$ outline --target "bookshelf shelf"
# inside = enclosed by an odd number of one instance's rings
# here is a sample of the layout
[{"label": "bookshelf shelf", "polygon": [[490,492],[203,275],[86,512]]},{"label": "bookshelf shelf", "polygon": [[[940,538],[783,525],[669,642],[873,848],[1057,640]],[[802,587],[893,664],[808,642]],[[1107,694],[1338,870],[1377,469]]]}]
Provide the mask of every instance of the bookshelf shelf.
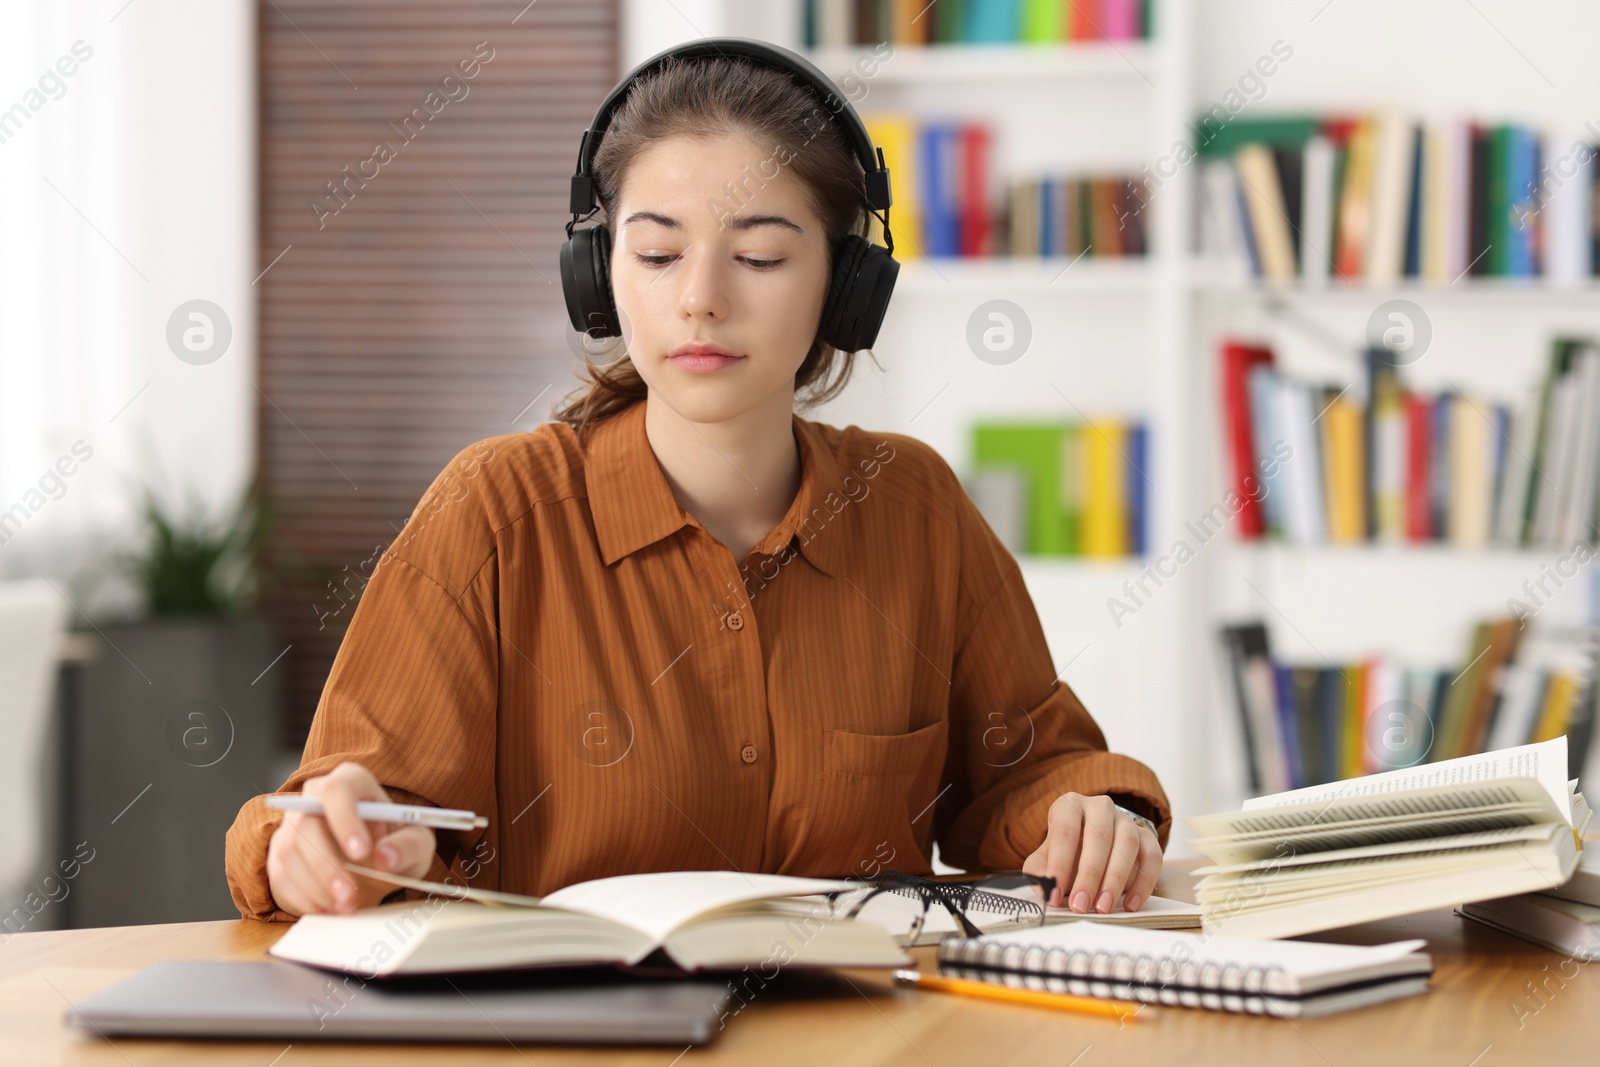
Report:
[{"label": "bookshelf shelf", "polygon": [[1593,305],[1600,301],[1600,279],[1573,283],[1555,283],[1536,278],[1467,277],[1451,283],[1406,279],[1387,284],[1332,281],[1322,284],[1295,281],[1275,283],[1226,276],[1226,269],[1195,262],[1185,270],[1186,285],[1202,295],[1222,297],[1236,296],[1260,299],[1279,298],[1331,302],[1343,301],[1364,302],[1392,297],[1463,302],[1489,301],[1500,303]]},{"label": "bookshelf shelf", "polygon": [[869,48],[818,48],[806,53],[813,63],[840,84],[848,77],[856,81],[913,86],[924,83],[953,82],[1003,83],[1044,79],[1084,79],[1153,84],[1163,68],[1162,53],[1157,45],[1142,41],[1050,45],[1000,44],[897,46],[887,61]]},{"label": "bookshelf shelf", "polygon": [[1390,565],[1455,567],[1460,566],[1486,567],[1505,564],[1527,566],[1537,570],[1540,563],[1568,554],[1568,549],[1551,547],[1490,545],[1477,548],[1441,543],[1382,543],[1300,545],[1268,541],[1233,541],[1228,544],[1228,550],[1242,555],[1293,563],[1304,566],[1353,564],[1359,567]]},{"label": "bookshelf shelf", "polygon": [[966,258],[918,256],[903,263],[895,292],[938,295],[957,292],[987,291],[1002,297],[1011,292],[1099,295],[1149,293],[1156,282],[1156,270],[1146,257],[1119,257],[1102,259],[1057,257],[1018,257]]},{"label": "bookshelf shelf", "polygon": [[1138,574],[1145,564],[1144,556],[1108,557],[1054,556],[1032,554],[1022,554],[1016,557],[1026,573],[1045,579],[1078,579],[1120,581]]}]

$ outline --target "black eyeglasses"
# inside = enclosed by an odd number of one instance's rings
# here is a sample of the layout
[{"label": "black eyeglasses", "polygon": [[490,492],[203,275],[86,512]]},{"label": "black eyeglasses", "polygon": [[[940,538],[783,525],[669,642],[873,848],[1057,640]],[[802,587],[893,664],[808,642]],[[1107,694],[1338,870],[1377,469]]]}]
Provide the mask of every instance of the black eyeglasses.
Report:
[{"label": "black eyeglasses", "polygon": [[[853,920],[871,900],[883,894],[892,894],[917,901],[922,906],[913,920],[907,936],[907,944],[916,946],[931,908],[936,904],[944,908],[964,936],[975,937],[1000,929],[1044,926],[1045,914],[1042,904],[1023,896],[1013,895],[1014,891],[1030,885],[1039,888],[1045,901],[1056,886],[1054,877],[1032,875],[1018,871],[994,873],[972,881],[940,881],[896,871],[886,871],[874,877],[858,879],[867,892],[852,901],[843,917]],[[828,894],[831,906],[843,894]]]}]

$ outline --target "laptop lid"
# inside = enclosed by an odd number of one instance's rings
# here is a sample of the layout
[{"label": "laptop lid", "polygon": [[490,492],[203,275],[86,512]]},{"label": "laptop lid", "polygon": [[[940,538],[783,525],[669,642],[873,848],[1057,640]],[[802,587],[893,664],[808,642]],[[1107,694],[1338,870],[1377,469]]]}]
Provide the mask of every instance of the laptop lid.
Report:
[{"label": "laptop lid", "polygon": [[525,971],[376,981],[284,962],[167,961],[154,965],[75,1004],[64,1013],[68,1027],[86,1035],[155,1037],[646,1044],[705,1044],[720,1030],[730,991],[725,982],[700,979],[649,980],[623,975],[610,969]]}]

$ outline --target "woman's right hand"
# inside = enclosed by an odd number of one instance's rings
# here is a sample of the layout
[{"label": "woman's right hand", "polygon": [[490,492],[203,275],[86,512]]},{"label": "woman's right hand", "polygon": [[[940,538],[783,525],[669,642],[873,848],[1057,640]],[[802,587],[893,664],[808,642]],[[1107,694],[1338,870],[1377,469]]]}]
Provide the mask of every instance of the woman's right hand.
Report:
[{"label": "woman's right hand", "polygon": [[346,859],[380,870],[420,878],[429,871],[436,846],[433,828],[411,824],[363,821],[357,813],[358,801],[389,802],[389,796],[368,769],[354,762],[344,762],[325,775],[304,780],[302,794],[322,800],[324,816],[287,811],[268,843],[267,872],[271,892],[280,909],[297,916],[314,913],[347,913],[377,904],[397,887],[346,870],[342,867]]}]

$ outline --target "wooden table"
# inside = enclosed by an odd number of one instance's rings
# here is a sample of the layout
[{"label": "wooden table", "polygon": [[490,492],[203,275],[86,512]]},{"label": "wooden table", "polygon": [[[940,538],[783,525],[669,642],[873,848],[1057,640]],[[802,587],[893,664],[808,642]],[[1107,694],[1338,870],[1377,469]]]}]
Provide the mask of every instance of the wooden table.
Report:
[{"label": "wooden table", "polygon": [[[900,1064],[927,1067],[1048,1067],[1156,1064],[1360,1065],[1390,1063],[1416,1067],[1498,1067],[1513,1064],[1593,1064],[1600,1049],[1600,965],[1576,965],[1564,956],[1439,911],[1316,935],[1318,939],[1366,944],[1425,937],[1437,966],[1430,993],[1321,1018],[1292,1021],[1166,1007],[1153,1019],[1125,1022],[897,989],[885,972],[844,971],[836,996],[757,995],[710,1046],[688,1050],[469,1045],[218,1043],[80,1039],[62,1027],[66,1005],[159,960],[179,959],[258,960],[288,926],[245,920],[18,934],[0,945],[0,1064],[193,1064],[301,1067],[308,1064],[609,1063],[660,1066],[700,1063],[781,1065]],[[1158,893],[1191,900],[1190,862],[1170,864]],[[914,951],[931,970],[932,949]]]}]

